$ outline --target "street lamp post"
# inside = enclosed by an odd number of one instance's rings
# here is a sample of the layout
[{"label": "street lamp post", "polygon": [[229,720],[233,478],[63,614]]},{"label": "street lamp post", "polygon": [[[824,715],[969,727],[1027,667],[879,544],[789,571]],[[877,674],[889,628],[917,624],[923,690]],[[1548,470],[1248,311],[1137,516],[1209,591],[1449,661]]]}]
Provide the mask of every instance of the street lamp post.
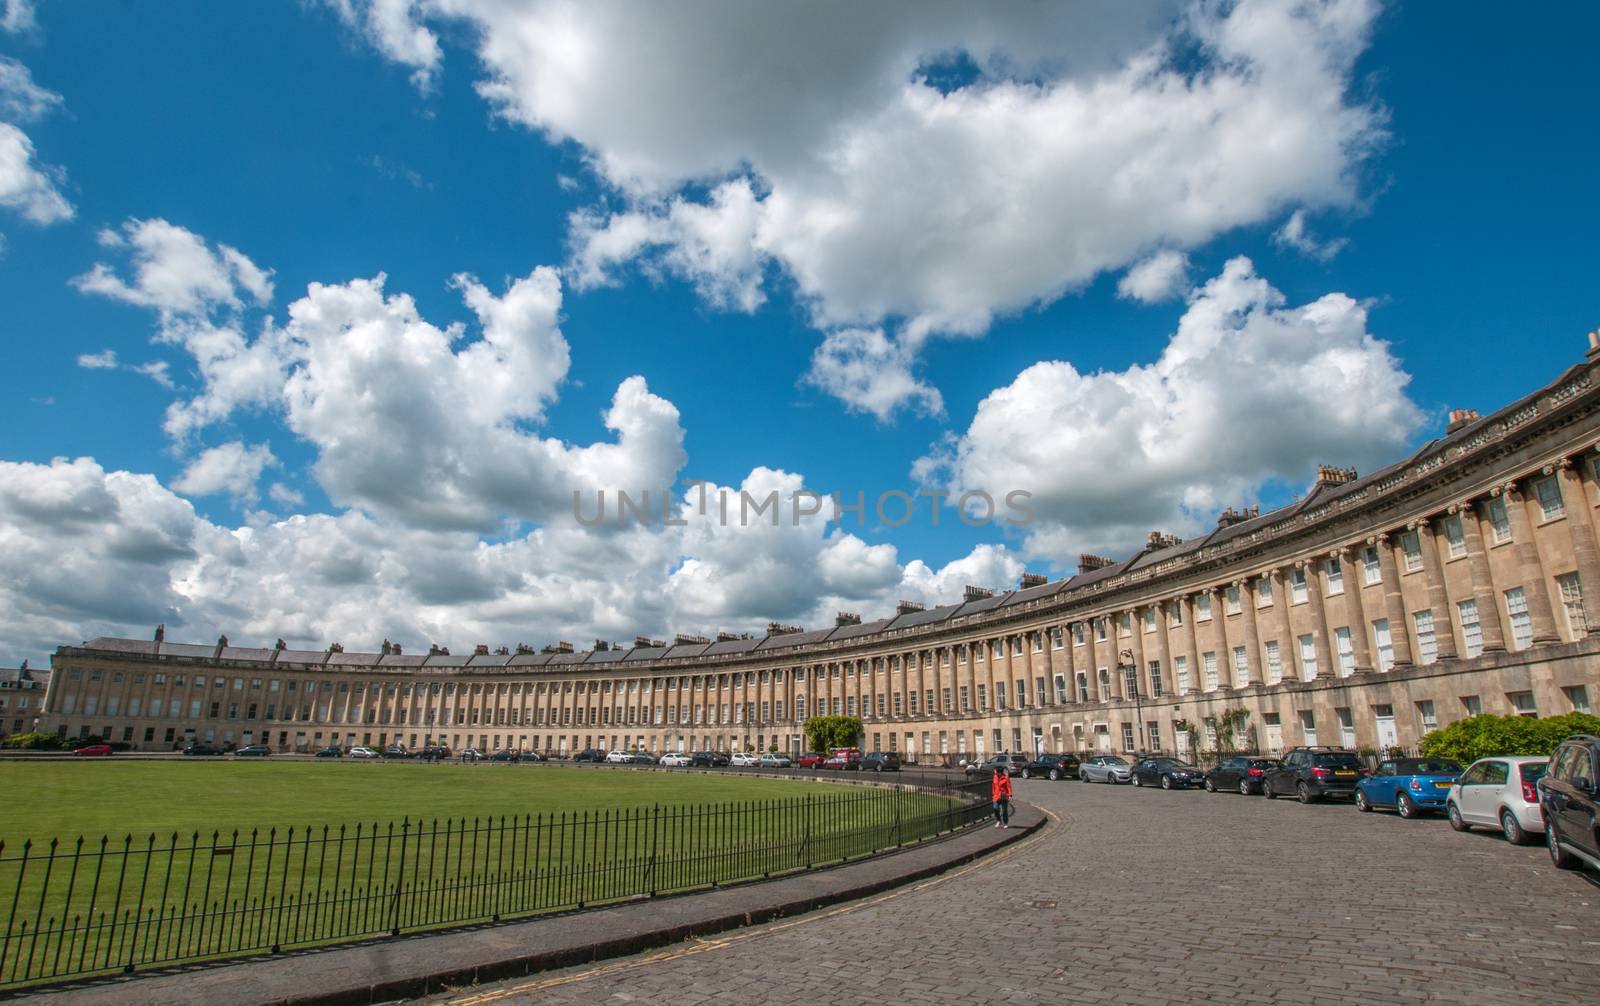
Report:
[{"label": "street lamp post", "polygon": [[[1125,684],[1131,684],[1132,697],[1136,706],[1136,728],[1141,750],[1146,749],[1144,723],[1142,716],[1142,698],[1139,685],[1138,669],[1131,649],[1125,649],[1119,652],[1119,669],[1123,672]],[[1133,674],[1129,675],[1126,670],[1132,670]]]}]

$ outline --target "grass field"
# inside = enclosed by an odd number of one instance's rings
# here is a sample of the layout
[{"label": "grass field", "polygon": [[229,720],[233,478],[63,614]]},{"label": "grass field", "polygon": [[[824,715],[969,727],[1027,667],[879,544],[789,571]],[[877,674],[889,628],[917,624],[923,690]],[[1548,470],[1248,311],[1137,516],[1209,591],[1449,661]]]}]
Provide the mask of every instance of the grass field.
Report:
[{"label": "grass field", "polygon": [[783,873],[917,841],[983,816],[984,807],[945,795],[745,776],[528,765],[270,762],[0,762],[0,842],[0,988],[73,975],[318,944],[548,912]]},{"label": "grass field", "polygon": [[798,796],[838,789],[782,780],[711,774],[632,771],[543,765],[301,761],[120,761],[113,759],[90,761],[0,761],[0,838],[12,849],[26,838],[40,839],[159,834],[263,829],[443,818],[479,817],[641,807],[694,805],[712,802]]}]

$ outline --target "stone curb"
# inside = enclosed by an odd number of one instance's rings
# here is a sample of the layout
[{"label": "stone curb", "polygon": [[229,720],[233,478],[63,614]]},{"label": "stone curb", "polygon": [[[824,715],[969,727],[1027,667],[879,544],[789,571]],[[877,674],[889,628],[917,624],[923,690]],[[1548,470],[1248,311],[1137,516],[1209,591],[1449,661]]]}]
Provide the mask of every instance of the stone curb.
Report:
[{"label": "stone curb", "polygon": [[687,940],[798,915],[930,878],[1017,842],[1044,826],[1047,818],[1032,805],[1016,803],[1011,829],[1001,831],[980,824],[956,834],[853,863],[709,891],[631,902],[605,908],[452,931],[418,934],[388,940],[111,979],[43,991],[0,996],[3,1001],[31,1006],[276,1006],[358,1006],[415,997],[633,954]]}]

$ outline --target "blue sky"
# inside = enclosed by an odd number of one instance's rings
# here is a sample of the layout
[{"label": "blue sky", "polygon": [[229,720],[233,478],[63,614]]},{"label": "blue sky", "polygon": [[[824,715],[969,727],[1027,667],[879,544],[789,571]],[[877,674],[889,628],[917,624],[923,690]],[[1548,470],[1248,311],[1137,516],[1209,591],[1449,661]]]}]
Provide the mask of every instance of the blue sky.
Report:
[{"label": "blue sky", "polygon": [[[1321,461],[1373,467],[1438,433],[1449,407],[1494,408],[1555,377],[1597,325],[1592,51],[1600,14],[1580,5],[1544,21],[1507,19],[1502,8],[1330,2],[1296,20],[1254,7],[1087,9],[1057,16],[925,6],[920,17],[825,18],[709,4],[644,15],[636,9],[446,13],[421,0],[390,21],[364,2],[67,6],[6,0],[0,121],[29,144],[30,190],[0,174],[0,387],[11,407],[0,438],[1,656],[39,660],[52,644],[167,621],[173,636],[466,644],[732,630],[950,596],[966,581],[1008,587],[1022,569],[1070,573],[1079,550],[1128,554],[1149,529],[1203,532],[1222,505],[1283,503]],[[922,513],[904,527],[582,531],[559,505],[570,488],[655,488],[675,478],[854,494],[933,486],[1036,493],[1037,525],[1009,532]],[[496,300],[543,266],[559,312],[519,322],[499,371],[529,392],[475,396],[459,385],[384,386],[397,363],[347,373],[348,330],[294,330],[288,312],[313,283],[331,289],[379,275],[460,353],[485,339],[457,273]],[[196,327],[232,332],[272,374],[227,357],[208,374],[197,361]],[[593,464],[581,450],[619,441],[603,418],[627,384],[638,442]],[[162,221],[202,256],[179,263],[136,251],[139,228]],[[185,308],[137,282],[141,261],[211,291]],[[252,295],[223,245],[270,274],[271,297]],[[167,410],[211,392],[213,409],[174,435]],[[405,338],[373,317],[371,336],[391,347]],[[72,215],[39,209],[41,183]],[[351,558],[333,574],[314,555]],[[425,402],[452,424],[429,428]]]}]

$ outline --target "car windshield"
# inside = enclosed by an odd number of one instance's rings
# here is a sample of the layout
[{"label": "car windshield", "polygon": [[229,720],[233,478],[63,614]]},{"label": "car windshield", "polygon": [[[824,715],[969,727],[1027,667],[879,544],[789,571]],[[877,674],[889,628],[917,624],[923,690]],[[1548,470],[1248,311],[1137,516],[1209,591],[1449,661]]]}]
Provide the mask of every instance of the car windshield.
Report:
[{"label": "car windshield", "polygon": [[1460,765],[1453,761],[1441,759],[1405,759],[1398,762],[1396,766],[1397,775],[1458,775],[1461,771]]},{"label": "car windshield", "polygon": [[1360,768],[1360,762],[1354,754],[1319,754],[1314,756],[1313,764],[1318,767],[1342,770],[1354,770]]},{"label": "car windshield", "polygon": [[1125,760],[1118,756],[1110,756],[1103,759],[1103,764],[1110,765],[1120,766],[1128,764]]}]

